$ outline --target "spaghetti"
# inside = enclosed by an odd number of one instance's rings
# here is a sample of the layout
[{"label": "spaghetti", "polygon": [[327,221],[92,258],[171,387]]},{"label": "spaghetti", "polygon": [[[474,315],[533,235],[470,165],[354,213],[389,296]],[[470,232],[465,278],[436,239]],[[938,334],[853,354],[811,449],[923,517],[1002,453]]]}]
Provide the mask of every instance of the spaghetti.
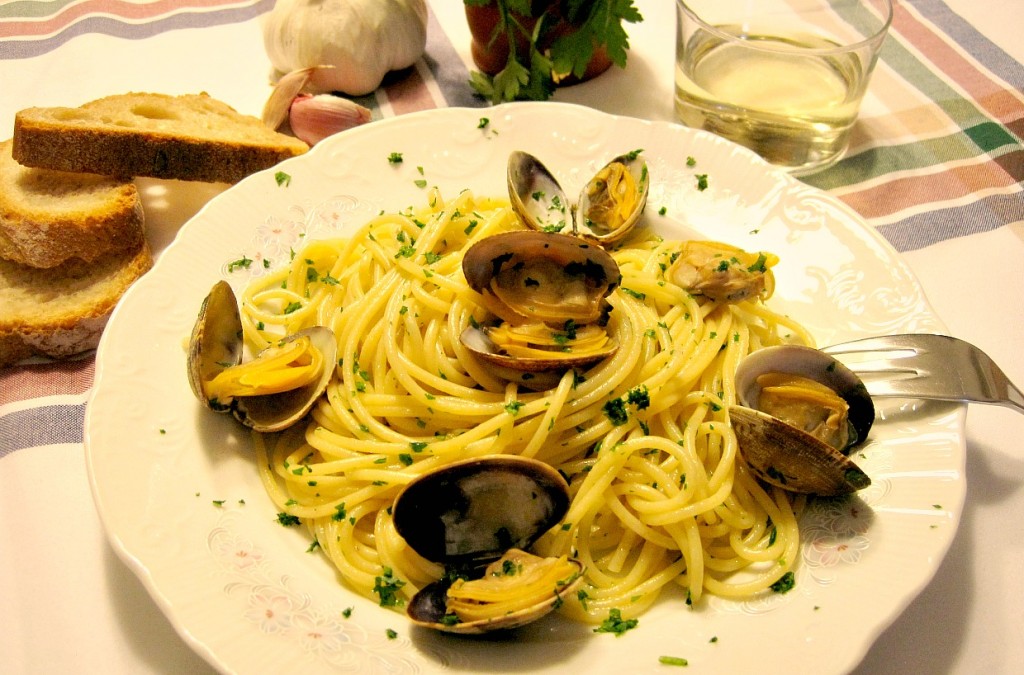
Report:
[{"label": "spaghetti", "polygon": [[534,548],[543,556],[571,555],[587,565],[585,588],[561,610],[579,620],[599,623],[615,608],[625,617],[640,615],[667,588],[678,585],[691,603],[708,594],[741,599],[764,591],[789,571],[797,559],[799,496],[761,486],[740,463],[726,408],[736,400],[731,373],[745,353],[784,341],[811,342],[801,326],[767,308],[758,296],[730,304],[698,299],[671,282],[665,272],[681,244],[638,232],[613,253],[622,273],[622,285],[609,298],[613,308],[607,330],[620,347],[613,355],[584,373],[568,371],[544,391],[532,391],[494,376],[457,339],[464,327],[488,318],[477,294],[468,287],[461,273],[462,253],[477,239],[521,227],[505,201],[478,198],[468,191],[447,202],[435,190],[427,207],[375,216],[350,238],[311,242],[287,267],[251,283],[242,297],[242,322],[249,346],[260,350],[284,334],[318,324],[333,329],[339,344],[339,364],[325,399],[314,408],[312,423],[274,436],[255,435],[261,479],[276,507],[303,522],[349,586],[387,606],[440,577],[444,569],[414,553],[394,530],[388,510],[399,490],[413,478],[452,461],[496,453],[514,453],[548,462],[570,479],[571,503],[563,524],[543,537]]}]

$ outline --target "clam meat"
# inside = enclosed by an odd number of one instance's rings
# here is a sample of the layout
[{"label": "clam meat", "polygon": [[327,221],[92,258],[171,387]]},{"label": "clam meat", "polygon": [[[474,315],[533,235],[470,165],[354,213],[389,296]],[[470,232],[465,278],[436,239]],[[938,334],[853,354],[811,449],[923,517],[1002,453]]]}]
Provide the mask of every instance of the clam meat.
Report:
[{"label": "clam meat", "polygon": [[509,157],[507,171],[508,191],[513,208],[521,220],[532,229],[547,232],[565,232],[567,228],[572,234],[606,246],[622,240],[638,222],[646,205],[649,188],[648,166],[639,151],[624,154],[614,158],[599,170],[585,185],[575,203],[571,202],[555,177],[534,155],[521,151],[514,151]]},{"label": "clam meat", "polygon": [[453,463],[423,475],[408,484],[397,497],[392,509],[394,527],[414,551],[430,561],[444,564],[450,574],[420,590],[409,603],[406,614],[417,624],[446,632],[479,633],[517,627],[536,620],[553,610],[565,595],[583,583],[583,564],[566,556],[542,557],[526,552],[540,536],[559,523],[569,507],[568,485],[559,473],[543,462],[513,455],[496,455]]},{"label": "clam meat", "polygon": [[827,496],[845,494],[870,486],[870,479],[848,456],[852,448],[864,442],[874,421],[874,405],[862,382],[855,374],[832,357],[816,349],[797,345],[766,347],[747,356],[737,368],[736,381],[738,404],[730,407],[729,412],[741,453],[756,475],[764,481],[790,491]]},{"label": "clam meat", "polygon": [[770,289],[771,269],[779,260],[774,254],[763,252],[749,252],[731,245],[713,241],[692,240],[685,242],[667,274],[671,281],[696,296],[704,296],[713,301],[726,302],[739,302],[751,297],[764,295]]},{"label": "clam meat", "polygon": [[468,249],[461,264],[469,286],[481,295],[483,305],[499,319],[495,325],[469,326],[462,334],[461,341],[471,351],[492,364],[515,371],[540,372],[585,366],[600,361],[614,353],[618,346],[605,330],[611,306],[606,297],[619,285],[621,275],[614,259],[601,247],[569,235],[528,230],[521,230],[485,237]]},{"label": "clam meat", "polygon": [[314,327],[284,337],[243,364],[242,326],[235,296],[228,283],[220,280],[211,290],[202,305],[189,341],[187,364],[188,379],[194,394],[209,409],[219,412],[230,412],[245,425],[262,432],[279,431],[299,421],[323,394],[334,372],[337,348],[333,332],[325,327]]}]

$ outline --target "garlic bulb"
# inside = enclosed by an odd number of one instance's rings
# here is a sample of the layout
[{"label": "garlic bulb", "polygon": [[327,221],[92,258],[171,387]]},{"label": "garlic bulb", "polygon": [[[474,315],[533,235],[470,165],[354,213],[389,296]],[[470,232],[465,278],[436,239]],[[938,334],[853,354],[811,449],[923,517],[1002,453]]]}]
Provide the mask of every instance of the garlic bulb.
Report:
[{"label": "garlic bulb", "polygon": [[427,15],[426,0],[278,0],[263,24],[264,46],[272,64],[279,74],[317,66],[334,66],[330,68],[318,68],[313,74],[310,87],[317,93],[339,91],[349,95],[364,95],[376,89],[388,72],[412,66],[425,50]]}]

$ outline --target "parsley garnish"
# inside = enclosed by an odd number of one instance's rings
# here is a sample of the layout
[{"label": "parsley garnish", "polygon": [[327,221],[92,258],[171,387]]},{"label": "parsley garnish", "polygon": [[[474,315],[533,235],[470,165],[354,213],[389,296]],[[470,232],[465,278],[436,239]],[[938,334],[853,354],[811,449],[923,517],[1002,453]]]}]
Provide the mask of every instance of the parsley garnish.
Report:
[{"label": "parsley garnish", "polygon": [[277,522],[283,526],[294,526],[300,524],[300,521],[298,517],[284,512],[277,513]]},{"label": "parsley garnish", "polygon": [[792,571],[788,571],[777,581],[770,586],[771,590],[777,593],[783,594],[791,590],[795,585],[795,576]]},{"label": "parsley garnish", "polygon": [[389,567],[385,566],[382,571],[382,575],[375,577],[375,583],[372,592],[379,596],[379,604],[383,607],[392,607],[404,605],[404,600],[395,594],[405,585],[405,582],[398,579],[393,576],[393,570]]},{"label": "parsley garnish", "polygon": [[279,171],[274,174],[276,184],[280,187],[289,187],[291,180],[291,176],[283,171]]},{"label": "parsley garnish", "polygon": [[248,269],[251,265],[254,260],[250,259],[243,255],[243,257],[228,264],[228,272],[230,273],[235,271],[238,269]]},{"label": "parsley garnish", "polygon": [[610,400],[605,403],[602,409],[607,418],[611,421],[614,426],[620,426],[627,423],[628,419],[628,412],[625,407],[625,402],[620,398],[616,398]]},{"label": "parsley garnish", "polygon": [[638,625],[638,619],[623,619],[620,610],[616,608],[609,609],[609,616],[593,631],[599,633],[614,633],[617,638]]},{"label": "parsley garnish", "polygon": [[667,656],[659,656],[659,663],[664,665],[685,666],[689,666],[687,659],[681,657]]},{"label": "parsley garnish", "polygon": [[633,405],[638,409],[644,409],[650,406],[649,390],[646,385],[642,384],[629,390],[627,394],[627,402]]},{"label": "parsley garnish", "polygon": [[403,157],[402,153],[398,152],[393,152],[387,157],[387,161],[392,164],[398,164],[403,162]]}]

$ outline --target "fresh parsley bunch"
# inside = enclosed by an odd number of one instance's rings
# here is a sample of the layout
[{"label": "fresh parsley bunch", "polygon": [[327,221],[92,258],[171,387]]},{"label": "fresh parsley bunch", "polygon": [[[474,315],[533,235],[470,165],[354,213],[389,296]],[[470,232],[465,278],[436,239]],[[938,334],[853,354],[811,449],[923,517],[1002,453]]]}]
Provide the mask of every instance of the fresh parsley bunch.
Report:
[{"label": "fresh parsley bunch", "polygon": [[[643,18],[631,0],[464,0],[466,5],[481,7],[494,5],[500,15],[490,42],[505,37],[510,50],[505,67],[492,76],[478,71],[471,73],[470,82],[475,91],[493,103],[516,100],[546,100],[553,94],[557,82],[569,76],[582,77],[597,48],[603,47],[614,65],[625,67],[629,40],[622,23],[639,23]],[[573,29],[552,38],[552,31],[564,21]],[[523,54],[522,43],[528,45]]]}]

